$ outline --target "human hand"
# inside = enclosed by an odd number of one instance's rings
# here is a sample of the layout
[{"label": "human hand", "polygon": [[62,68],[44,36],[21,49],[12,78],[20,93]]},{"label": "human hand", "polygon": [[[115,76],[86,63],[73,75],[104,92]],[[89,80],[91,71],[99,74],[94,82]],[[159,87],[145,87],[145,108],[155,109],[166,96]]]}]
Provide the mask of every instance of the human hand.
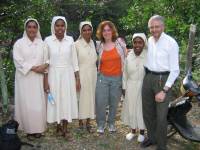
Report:
[{"label": "human hand", "polygon": [[38,71],[36,71],[38,66],[33,66],[31,69],[31,71],[36,72]]},{"label": "human hand", "polygon": [[38,73],[44,73],[46,70],[47,66],[44,64],[37,66],[36,71]]},{"label": "human hand", "polygon": [[166,96],[166,93],[163,91],[161,91],[155,95],[155,101],[158,102],[163,102]]}]

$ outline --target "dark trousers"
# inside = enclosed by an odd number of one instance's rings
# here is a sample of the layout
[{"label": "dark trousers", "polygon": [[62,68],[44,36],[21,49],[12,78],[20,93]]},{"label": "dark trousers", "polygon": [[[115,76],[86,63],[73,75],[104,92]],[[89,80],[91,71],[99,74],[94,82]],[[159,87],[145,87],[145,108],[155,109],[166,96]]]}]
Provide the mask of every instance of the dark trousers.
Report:
[{"label": "dark trousers", "polygon": [[155,99],[155,95],[162,90],[168,77],[168,75],[157,75],[149,73],[147,73],[144,78],[142,90],[143,113],[144,121],[147,129],[147,133],[148,137],[152,143],[157,144],[157,149],[160,150],[166,150],[167,148],[166,143],[167,145],[167,124],[168,126],[167,117],[169,101],[172,99],[171,95],[172,95],[170,90],[166,95],[165,100],[162,102],[156,102]]}]

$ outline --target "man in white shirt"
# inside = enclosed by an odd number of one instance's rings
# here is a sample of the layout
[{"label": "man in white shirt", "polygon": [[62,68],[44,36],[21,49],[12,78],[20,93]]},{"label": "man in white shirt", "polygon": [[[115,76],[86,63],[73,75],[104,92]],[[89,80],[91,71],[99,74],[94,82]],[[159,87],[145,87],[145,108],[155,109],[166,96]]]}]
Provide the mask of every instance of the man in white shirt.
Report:
[{"label": "man in white shirt", "polygon": [[167,148],[166,143],[167,145],[167,118],[168,108],[169,102],[172,98],[171,88],[179,74],[179,49],[177,42],[171,37],[164,32],[164,21],[163,17],[158,15],[153,15],[149,20],[148,25],[150,32],[152,36],[148,39],[148,51],[147,58],[145,66],[146,74],[144,78],[142,91],[143,111],[143,115],[146,127],[147,127],[147,132],[148,138],[140,145],[143,147],[147,147],[154,144],[157,144],[157,150],[166,150]]}]

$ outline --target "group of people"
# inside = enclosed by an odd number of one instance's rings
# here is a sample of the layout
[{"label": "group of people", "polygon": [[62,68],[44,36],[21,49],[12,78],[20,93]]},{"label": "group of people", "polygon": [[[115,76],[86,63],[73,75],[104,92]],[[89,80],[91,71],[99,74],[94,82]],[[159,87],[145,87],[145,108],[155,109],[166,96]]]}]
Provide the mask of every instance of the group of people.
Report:
[{"label": "group of people", "polygon": [[[126,45],[123,41],[119,40],[117,30],[114,24],[110,21],[103,21],[99,24],[96,34],[98,41],[92,40],[93,28],[91,22],[87,21],[81,22],[79,27],[80,35],[78,39],[74,42],[73,38],[67,35],[67,23],[65,17],[61,16],[55,16],[52,21],[51,28],[51,36],[47,37],[43,41],[40,34],[40,27],[38,21],[32,18],[28,19],[24,25],[24,32],[23,37],[14,44],[13,55],[14,63],[16,68],[15,81],[15,118],[19,123],[19,128],[27,133],[27,139],[32,140],[35,138],[40,138],[46,127],[46,123],[57,123],[56,132],[60,135],[69,138],[67,127],[69,122],[75,119],[79,119],[79,128],[82,129],[86,128],[89,133],[91,129],[90,119],[96,119],[98,134],[103,134],[107,126],[110,133],[116,132],[115,120],[118,104],[122,94],[126,97],[123,103],[121,119],[124,124],[130,126],[131,132],[126,135],[126,139],[130,140],[135,137],[138,129],[139,134],[137,139],[141,144],[142,148],[157,144],[157,150],[166,150],[167,118],[168,106],[171,96],[171,88],[179,74],[178,46],[175,40],[164,32],[164,20],[162,16],[154,15],[149,19],[148,26],[152,36],[147,40],[144,33],[133,33],[132,42],[133,49],[127,50]],[[50,94],[54,104],[47,100]],[[144,137],[145,129],[147,129],[147,138]]]}]

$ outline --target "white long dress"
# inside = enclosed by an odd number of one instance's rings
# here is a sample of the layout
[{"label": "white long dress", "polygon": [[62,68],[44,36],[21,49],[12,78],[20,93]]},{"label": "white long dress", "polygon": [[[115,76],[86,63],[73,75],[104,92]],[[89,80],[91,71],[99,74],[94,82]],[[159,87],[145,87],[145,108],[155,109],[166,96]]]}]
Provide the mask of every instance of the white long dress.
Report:
[{"label": "white long dress", "polygon": [[145,129],[144,120],[143,122],[142,102],[142,86],[143,80],[145,73],[144,66],[146,54],[146,50],[142,50],[144,51],[139,55],[141,56],[136,56],[134,52],[133,53],[133,49],[128,55],[125,61],[125,63],[123,75],[123,89],[125,89],[126,90],[124,103],[123,104],[122,113],[122,117],[121,117],[124,124],[129,126],[133,129],[139,128],[140,129]]},{"label": "white long dress", "polygon": [[24,37],[20,39],[14,44],[13,55],[14,61],[16,69],[15,78],[15,118],[19,123],[19,128],[20,130],[24,130],[25,132],[30,134],[35,133],[40,133],[44,132],[46,125],[46,107],[45,96],[43,88],[43,74],[36,73],[30,70],[34,66],[40,65],[44,63],[44,43],[41,39],[37,39],[37,38],[32,42],[26,37]]},{"label": "white long dress", "polygon": [[51,123],[55,122],[60,123],[61,120],[68,120],[68,122],[72,122],[72,119],[77,119],[78,117],[78,106],[77,101],[75,77],[74,72],[78,71],[79,70],[78,65],[77,56],[74,44],[72,37],[68,36],[65,35],[61,42],[54,36],[56,35],[53,35],[46,38],[45,41],[48,50],[49,66],[48,80],[50,88],[50,91],[54,99],[56,104],[54,105],[48,102],[47,107],[47,123]]},{"label": "white long dress", "polygon": [[89,118],[94,119],[95,117],[95,92],[97,76],[97,72],[96,63],[97,57],[95,48],[94,44],[92,40],[88,43],[82,38],[75,42],[75,45],[77,53],[79,65],[79,72],[81,85],[81,89],[79,93],[78,92],[79,111],[79,119],[85,119]]}]

